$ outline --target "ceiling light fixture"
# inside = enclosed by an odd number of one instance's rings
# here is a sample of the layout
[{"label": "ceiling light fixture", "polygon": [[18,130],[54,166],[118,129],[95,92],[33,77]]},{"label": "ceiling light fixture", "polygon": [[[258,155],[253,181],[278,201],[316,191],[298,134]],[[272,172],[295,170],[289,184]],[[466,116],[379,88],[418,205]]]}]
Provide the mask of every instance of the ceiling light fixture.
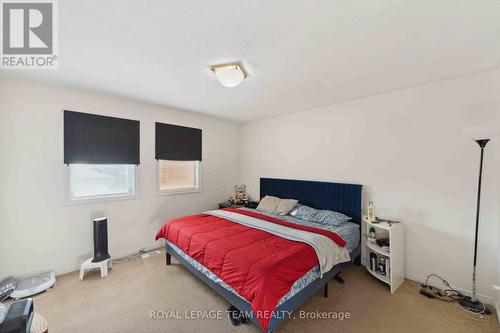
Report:
[{"label": "ceiling light fixture", "polygon": [[243,79],[247,77],[247,74],[239,63],[231,63],[229,64],[215,65],[211,66],[211,69],[218,80],[223,86],[228,87],[235,87],[241,83]]}]

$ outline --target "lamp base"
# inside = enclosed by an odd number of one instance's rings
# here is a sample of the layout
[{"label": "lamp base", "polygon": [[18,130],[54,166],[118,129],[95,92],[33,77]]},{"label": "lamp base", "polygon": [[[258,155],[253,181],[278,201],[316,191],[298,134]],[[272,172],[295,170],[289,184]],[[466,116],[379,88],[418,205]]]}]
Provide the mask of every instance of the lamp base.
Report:
[{"label": "lamp base", "polygon": [[470,297],[467,296],[457,301],[463,307],[473,312],[480,314],[490,315],[491,314],[491,310],[483,303],[477,300],[476,301],[472,301]]}]

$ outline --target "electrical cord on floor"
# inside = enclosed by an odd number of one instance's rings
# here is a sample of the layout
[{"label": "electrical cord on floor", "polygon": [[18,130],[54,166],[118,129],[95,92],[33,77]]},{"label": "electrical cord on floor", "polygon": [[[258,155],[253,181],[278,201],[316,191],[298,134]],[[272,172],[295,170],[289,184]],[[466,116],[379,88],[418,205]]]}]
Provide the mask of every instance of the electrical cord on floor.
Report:
[{"label": "electrical cord on floor", "polygon": [[[421,284],[420,294],[421,294],[431,299],[436,299],[447,302],[456,304],[457,307],[462,310],[462,313],[466,318],[477,321],[485,321],[489,320],[489,317],[485,315],[487,312],[486,306],[483,305],[483,309],[479,309],[464,307],[458,304],[459,301],[468,298],[464,294],[457,290],[452,287],[449,282],[444,279],[435,273],[428,275],[424,284]],[[429,278],[434,277],[441,281],[445,288],[441,289],[434,287],[429,285]]]},{"label": "electrical cord on floor", "polygon": [[[443,301],[454,302],[460,300],[465,296],[462,293],[452,288],[450,284],[443,278],[436,274],[430,274],[426,279],[425,283],[421,285],[420,293],[425,296],[429,298],[435,298]],[[441,280],[441,282],[445,287],[445,289],[440,289],[429,285],[428,282],[431,277],[435,277]]]},{"label": "electrical cord on floor", "polygon": [[137,258],[146,251],[141,250],[141,251],[138,252],[133,254],[116,259],[112,260],[113,264],[119,264],[123,263],[128,262]]},{"label": "electrical cord on floor", "polygon": [[138,258],[143,255],[147,255],[143,258],[145,258],[149,256],[161,253],[161,249],[159,246],[158,248],[146,249],[142,249],[135,253],[122,257],[115,259],[112,260],[113,263],[119,264],[131,261]]}]

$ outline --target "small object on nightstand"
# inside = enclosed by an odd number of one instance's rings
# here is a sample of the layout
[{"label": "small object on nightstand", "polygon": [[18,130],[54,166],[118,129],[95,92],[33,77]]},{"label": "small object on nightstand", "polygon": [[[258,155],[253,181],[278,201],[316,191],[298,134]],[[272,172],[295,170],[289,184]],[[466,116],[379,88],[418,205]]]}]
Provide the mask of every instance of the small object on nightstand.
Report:
[{"label": "small object on nightstand", "polygon": [[376,239],[376,244],[381,247],[388,247],[390,246],[389,239],[387,238],[378,238],[380,239]]},{"label": "small object on nightstand", "polygon": [[250,201],[249,201],[245,203],[235,203],[231,202],[227,201],[229,202],[218,203],[219,209],[228,208],[241,208],[243,207],[255,209],[258,205],[258,202]]},{"label": "small object on nightstand", "polygon": [[368,205],[368,222],[374,222],[376,221],[375,208],[375,207],[372,201],[370,201]]},{"label": "small object on nightstand", "polygon": [[375,271],[377,266],[377,255],[374,253],[370,253],[370,270]]},{"label": "small object on nightstand", "polygon": [[376,240],[376,235],[375,228],[371,227],[370,228],[369,233],[369,237],[372,242],[375,242]]},{"label": "small object on nightstand", "polygon": [[380,274],[385,275],[386,273],[386,267],[385,258],[383,257],[381,257],[380,260],[377,271]]}]

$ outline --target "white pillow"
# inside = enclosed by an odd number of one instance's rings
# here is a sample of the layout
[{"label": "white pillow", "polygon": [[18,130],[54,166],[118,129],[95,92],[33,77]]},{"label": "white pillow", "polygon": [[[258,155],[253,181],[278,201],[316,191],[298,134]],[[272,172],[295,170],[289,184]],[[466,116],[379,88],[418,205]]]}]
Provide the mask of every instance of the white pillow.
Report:
[{"label": "white pillow", "polygon": [[278,197],[270,196],[265,196],[259,203],[259,204],[255,210],[273,213],[274,211],[278,206],[280,200]]}]

